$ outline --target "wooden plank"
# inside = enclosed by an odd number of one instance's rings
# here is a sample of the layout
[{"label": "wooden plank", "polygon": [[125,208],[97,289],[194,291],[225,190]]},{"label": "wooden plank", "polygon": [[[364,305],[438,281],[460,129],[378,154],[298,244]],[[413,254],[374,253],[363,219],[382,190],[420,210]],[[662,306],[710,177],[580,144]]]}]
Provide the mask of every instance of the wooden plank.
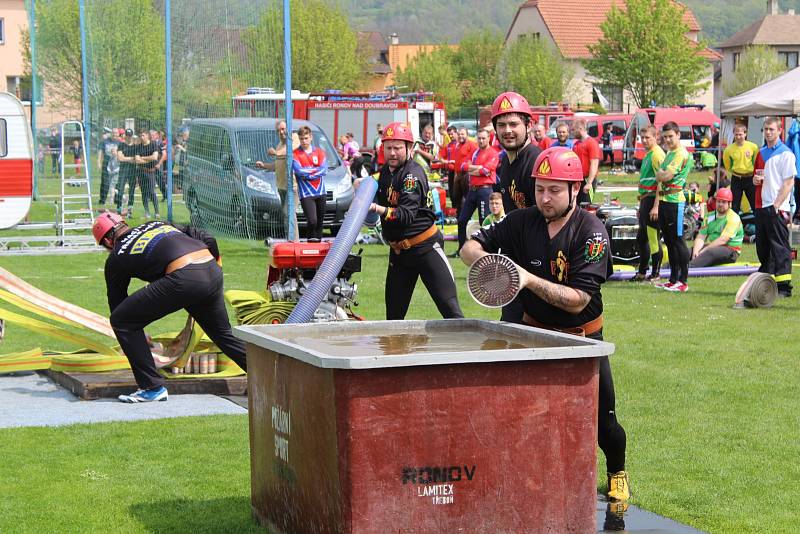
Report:
[{"label": "wooden plank", "polygon": [[[48,377],[80,398],[86,400],[91,400],[101,398],[115,398],[119,395],[132,393],[137,387],[132,374],[130,370],[99,372],[95,373],[63,372],[45,370],[39,372]],[[247,376],[239,377],[217,378],[180,379],[168,380],[166,386],[171,394],[203,394],[226,395],[247,395]]]}]

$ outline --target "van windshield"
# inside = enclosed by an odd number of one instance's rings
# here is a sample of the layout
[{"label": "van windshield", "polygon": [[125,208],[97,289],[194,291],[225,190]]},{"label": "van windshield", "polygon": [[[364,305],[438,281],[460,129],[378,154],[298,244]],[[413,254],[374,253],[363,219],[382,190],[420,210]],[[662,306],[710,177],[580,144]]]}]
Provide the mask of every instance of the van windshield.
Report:
[{"label": "van windshield", "polygon": [[[236,136],[239,159],[243,165],[253,167],[256,161],[273,162],[275,157],[268,155],[268,148],[277,146],[279,142],[277,130],[249,130],[237,132]],[[324,134],[316,131],[312,131],[313,145],[324,149],[329,170],[336,168],[341,164],[337,154]]]}]

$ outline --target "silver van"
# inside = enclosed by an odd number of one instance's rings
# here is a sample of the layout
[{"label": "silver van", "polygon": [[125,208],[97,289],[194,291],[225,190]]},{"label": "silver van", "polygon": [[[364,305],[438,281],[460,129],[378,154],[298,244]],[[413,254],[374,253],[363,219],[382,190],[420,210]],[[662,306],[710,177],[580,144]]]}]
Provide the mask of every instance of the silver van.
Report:
[{"label": "silver van", "polygon": [[[274,171],[255,168],[255,161],[270,163],[275,160],[266,152],[280,143],[276,128],[279,120],[263,118],[192,119],[187,150],[187,172],[184,185],[185,200],[194,224],[211,227],[231,236],[257,239],[286,237],[287,221],[281,206],[287,200],[280,195],[286,193],[278,190]],[[338,154],[321,129],[313,123],[302,120],[292,120],[293,130],[303,126],[311,127],[314,145],[325,151],[329,170],[325,177],[326,193],[326,211],[323,225],[336,236],[354,196],[351,180]],[[302,211],[298,209],[297,216],[302,233],[305,221]]]}]

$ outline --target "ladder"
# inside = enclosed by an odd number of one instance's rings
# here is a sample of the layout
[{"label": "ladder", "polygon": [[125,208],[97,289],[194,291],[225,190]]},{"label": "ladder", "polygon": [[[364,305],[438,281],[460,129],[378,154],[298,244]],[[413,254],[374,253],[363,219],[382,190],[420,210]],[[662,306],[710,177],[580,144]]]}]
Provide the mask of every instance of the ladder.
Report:
[{"label": "ladder", "polygon": [[[61,191],[60,222],[58,228],[58,235],[63,238],[69,237],[66,231],[91,229],[94,219],[91,195],[91,186],[89,178],[89,162],[87,156],[85,133],[82,122],[73,120],[63,122],[60,129],[61,141]],[[81,150],[81,164],[67,164],[65,156],[68,148],[65,142],[65,131],[66,127],[73,127],[78,131]],[[71,171],[82,167],[82,173],[67,173],[68,169]],[[92,236],[87,236],[85,240],[93,242]]]}]

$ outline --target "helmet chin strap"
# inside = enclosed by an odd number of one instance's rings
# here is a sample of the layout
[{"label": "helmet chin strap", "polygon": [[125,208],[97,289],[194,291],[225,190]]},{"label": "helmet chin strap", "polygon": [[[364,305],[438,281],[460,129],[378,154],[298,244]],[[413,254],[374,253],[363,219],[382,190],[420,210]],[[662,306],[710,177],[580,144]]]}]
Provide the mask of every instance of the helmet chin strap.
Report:
[{"label": "helmet chin strap", "polygon": [[555,217],[549,219],[545,218],[547,224],[558,221],[558,220],[566,217],[574,207],[573,204],[573,194],[572,185],[570,184],[568,191],[569,198],[568,205],[563,212]]}]

